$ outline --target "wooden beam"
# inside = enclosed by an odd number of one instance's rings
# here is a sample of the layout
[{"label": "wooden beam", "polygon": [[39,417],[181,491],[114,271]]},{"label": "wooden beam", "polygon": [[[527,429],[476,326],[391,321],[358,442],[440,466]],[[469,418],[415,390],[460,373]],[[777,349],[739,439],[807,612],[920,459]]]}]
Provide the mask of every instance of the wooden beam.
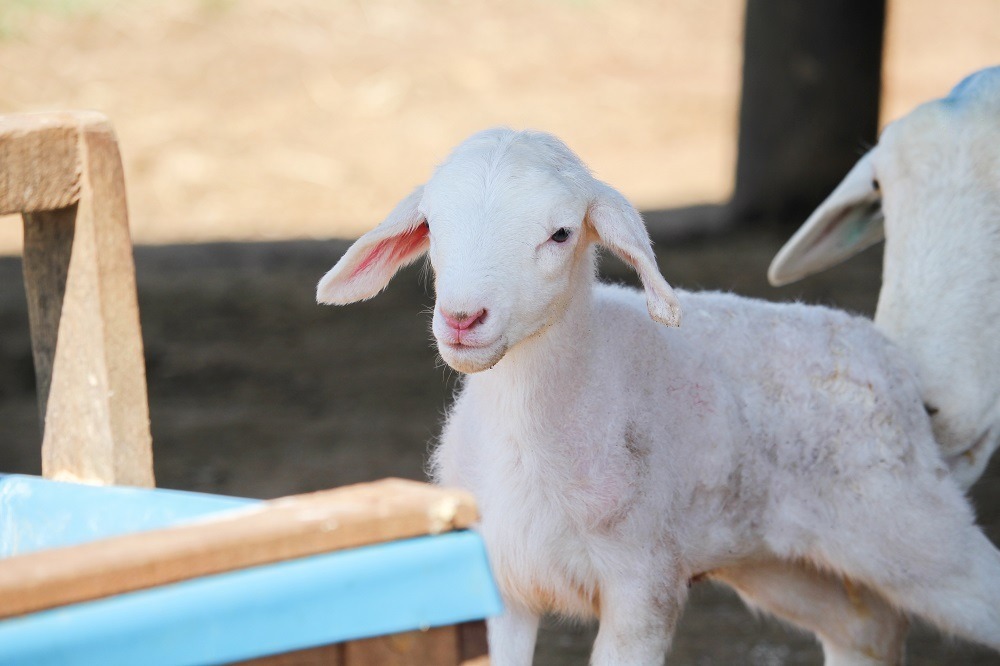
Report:
[{"label": "wooden beam", "polygon": [[64,208],[24,214],[24,237],[22,263],[27,301],[40,416],[43,433],[57,339],[76,224],[77,205]]},{"label": "wooden beam", "polygon": [[397,479],[386,480],[275,500],[220,517],[166,529],[140,533],[0,560],[0,617],[8,617],[198,577],[332,551],[471,527],[477,517],[474,501],[468,493]]},{"label": "wooden beam", "polygon": [[23,212],[25,231],[24,271],[40,405],[43,421],[42,467],[45,477],[94,483],[154,486],[144,362],[122,167],[114,132],[105,117],[92,112],[73,113],[33,114],[0,117],[0,212]]},{"label": "wooden beam", "polygon": [[480,620],[453,625],[350,641],[239,662],[232,666],[426,666],[430,664],[437,666],[489,666],[485,622]]},{"label": "wooden beam", "polygon": [[104,119],[98,114],[84,112],[78,113],[26,114],[0,115],[0,214],[46,211],[67,207],[79,200],[81,168],[78,152],[78,136],[81,123],[99,122]]},{"label": "wooden beam", "polygon": [[344,666],[422,666],[427,665],[456,666],[460,663],[458,629],[455,625],[421,630],[346,642],[344,646]]}]

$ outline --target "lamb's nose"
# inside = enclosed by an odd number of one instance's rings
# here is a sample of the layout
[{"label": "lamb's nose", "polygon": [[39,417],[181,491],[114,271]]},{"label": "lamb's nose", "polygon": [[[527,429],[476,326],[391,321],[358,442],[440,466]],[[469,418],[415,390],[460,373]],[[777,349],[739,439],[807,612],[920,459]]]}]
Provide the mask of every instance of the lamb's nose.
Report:
[{"label": "lamb's nose", "polygon": [[447,324],[453,329],[457,331],[465,331],[473,328],[481,323],[485,320],[487,313],[485,308],[471,314],[466,312],[449,313],[441,309],[441,313]]}]

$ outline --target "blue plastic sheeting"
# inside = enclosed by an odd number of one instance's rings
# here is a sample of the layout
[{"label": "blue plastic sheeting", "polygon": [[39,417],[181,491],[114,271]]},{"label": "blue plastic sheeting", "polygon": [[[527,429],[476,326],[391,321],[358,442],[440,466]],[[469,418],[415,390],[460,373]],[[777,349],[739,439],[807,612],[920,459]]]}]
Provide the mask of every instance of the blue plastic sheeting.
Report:
[{"label": "blue plastic sheeting", "polygon": [[216,664],[348,640],[480,619],[501,612],[500,600],[490,574],[481,538],[471,532],[457,532],[405,540],[283,562],[37,613],[0,622],[0,664],[70,666],[167,666]]},{"label": "blue plastic sheeting", "polygon": [[72,545],[112,536],[164,527],[192,520],[222,511],[249,506],[259,502],[255,500],[180,491],[123,487],[103,487],[51,481],[32,476],[2,475],[0,479],[0,558],[42,549]]}]

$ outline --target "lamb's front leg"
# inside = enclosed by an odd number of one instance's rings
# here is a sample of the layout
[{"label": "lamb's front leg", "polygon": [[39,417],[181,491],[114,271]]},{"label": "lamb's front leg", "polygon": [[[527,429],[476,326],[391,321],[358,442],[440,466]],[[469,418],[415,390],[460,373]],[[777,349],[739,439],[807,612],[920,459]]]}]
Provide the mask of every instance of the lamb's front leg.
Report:
[{"label": "lamb's front leg", "polygon": [[490,654],[490,665],[495,666],[528,666],[532,663],[539,622],[539,616],[525,609],[506,603],[504,613],[487,621],[488,639]]},{"label": "lamb's front leg", "polygon": [[600,624],[591,659],[592,666],[662,666],[670,646],[676,624],[680,616],[686,596],[687,587],[685,582],[674,580],[650,580],[633,572],[624,572],[617,580],[602,582],[600,593]]}]

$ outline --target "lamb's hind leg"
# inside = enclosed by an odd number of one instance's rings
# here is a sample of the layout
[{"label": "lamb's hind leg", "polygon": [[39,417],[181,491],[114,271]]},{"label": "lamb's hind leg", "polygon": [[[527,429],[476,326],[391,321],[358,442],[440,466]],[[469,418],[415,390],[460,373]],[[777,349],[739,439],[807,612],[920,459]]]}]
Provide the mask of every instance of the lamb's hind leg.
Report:
[{"label": "lamb's hind leg", "polygon": [[[1000,651],[1000,555],[984,535],[972,526],[967,526],[971,534],[961,535],[950,543],[928,544],[928,548],[938,548],[933,556],[925,557],[921,554],[909,562],[899,561],[899,566],[883,567],[875,560],[876,567],[865,574],[868,582],[894,604],[929,621],[941,629]],[[899,556],[898,551],[884,550],[875,557]]]},{"label": "lamb's hind leg", "polygon": [[860,502],[851,510],[848,498],[841,498],[841,522],[833,530],[817,532],[816,560],[869,586],[898,608],[926,619],[941,629],[1000,651],[1000,554],[974,523],[970,507],[956,486],[947,478],[938,479],[917,473],[909,479],[897,477],[879,479],[879,488],[855,496],[877,497],[879,501]]},{"label": "lamb's hind leg", "polygon": [[821,572],[806,564],[772,560],[766,562],[713,572],[711,578],[732,586],[746,603],[815,634],[823,646],[826,666],[895,666],[902,664],[908,621],[884,600],[866,588],[829,573]]}]

